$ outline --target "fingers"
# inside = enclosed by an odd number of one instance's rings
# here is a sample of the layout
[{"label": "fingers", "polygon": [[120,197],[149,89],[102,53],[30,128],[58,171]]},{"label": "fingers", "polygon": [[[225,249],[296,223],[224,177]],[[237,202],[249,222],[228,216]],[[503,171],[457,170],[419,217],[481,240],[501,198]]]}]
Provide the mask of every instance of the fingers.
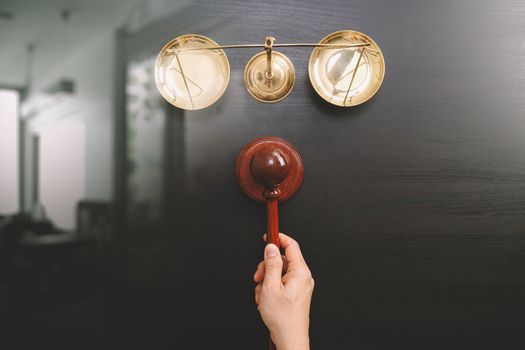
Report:
[{"label": "fingers", "polygon": [[[265,272],[264,265],[264,261],[263,259],[258,265],[255,273],[253,278],[255,283],[261,283],[264,279],[264,270]],[[283,273],[284,275],[287,271],[288,267],[288,262],[286,256],[282,255],[281,257],[283,261]]]},{"label": "fingers", "polygon": [[255,301],[258,306],[259,304],[260,296],[262,285],[262,283],[260,283],[256,286],[255,291]]},{"label": "fingers", "polygon": [[264,261],[261,261],[258,265],[255,273],[253,277],[255,283],[260,283],[263,281],[264,277]]},{"label": "fingers", "polygon": [[[290,237],[280,232],[280,241],[282,248],[284,248],[286,257],[288,262],[287,271],[282,278],[283,285],[292,287],[294,286],[299,287],[303,286],[305,282],[312,280],[312,275],[303,257],[298,243]],[[266,238],[265,234],[264,238]]]},{"label": "fingers", "polygon": [[276,245],[272,244],[267,244],[265,248],[264,255],[264,275],[263,284],[270,287],[275,286],[280,286],[281,282],[283,263],[280,252]]},{"label": "fingers", "polygon": [[[302,265],[306,268],[306,263],[302,255],[299,245],[295,240],[283,233],[279,233],[280,242],[281,246],[285,251],[285,255],[287,259],[290,266],[295,265]],[[266,242],[266,233],[263,237]]]},{"label": "fingers", "polygon": [[286,256],[284,255],[281,256],[283,262],[283,266],[282,273],[285,274],[286,274],[286,273],[288,269],[288,261]]}]

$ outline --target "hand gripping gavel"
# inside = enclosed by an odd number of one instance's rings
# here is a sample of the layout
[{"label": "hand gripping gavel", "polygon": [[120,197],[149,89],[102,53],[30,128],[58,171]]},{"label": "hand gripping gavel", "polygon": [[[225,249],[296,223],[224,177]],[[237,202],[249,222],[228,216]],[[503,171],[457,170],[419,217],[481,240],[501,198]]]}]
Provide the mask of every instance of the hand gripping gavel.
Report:
[{"label": "hand gripping gavel", "polygon": [[[265,202],[267,207],[267,243],[272,243],[280,247],[278,216],[278,203],[286,200],[297,192],[302,183],[304,171],[301,158],[293,146],[285,140],[274,137],[265,137],[253,141],[243,148],[237,159],[236,166],[236,175],[237,181],[242,190],[251,198],[260,202]],[[270,337],[270,350],[276,349]]]}]

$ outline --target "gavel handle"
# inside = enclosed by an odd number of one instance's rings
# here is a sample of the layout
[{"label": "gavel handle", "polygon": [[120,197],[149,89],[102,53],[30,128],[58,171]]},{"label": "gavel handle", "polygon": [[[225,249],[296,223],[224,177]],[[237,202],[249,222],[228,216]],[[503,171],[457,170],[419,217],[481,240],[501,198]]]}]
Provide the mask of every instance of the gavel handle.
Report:
[{"label": "gavel handle", "polygon": [[[278,216],[278,199],[271,199],[267,201],[267,243],[271,243],[275,244],[280,249],[279,229]],[[276,347],[271,338],[271,335],[269,335],[269,350],[276,350]]]},{"label": "gavel handle", "polygon": [[280,249],[279,229],[278,214],[278,199],[271,199],[267,201],[267,243],[271,243],[275,244]]}]

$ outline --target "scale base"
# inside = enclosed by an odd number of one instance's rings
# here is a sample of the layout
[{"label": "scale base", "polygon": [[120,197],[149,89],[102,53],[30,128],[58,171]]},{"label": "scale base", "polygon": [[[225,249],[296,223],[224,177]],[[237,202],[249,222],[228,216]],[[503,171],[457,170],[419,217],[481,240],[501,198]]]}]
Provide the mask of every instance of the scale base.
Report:
[{"label": "scale base", "polygon": [[272,73],[271,79],[266,76],[267,70],[267,56],[266,52],[259,53],[252,57],[245,67],[244,75],[244,79],[246,87],[251,96],[257,100],[266,103],[273,103],[281,101],[291,93],[295,83],[295,70],[293,64],[286,56],[279,52],[272,51],[271,61]]}]

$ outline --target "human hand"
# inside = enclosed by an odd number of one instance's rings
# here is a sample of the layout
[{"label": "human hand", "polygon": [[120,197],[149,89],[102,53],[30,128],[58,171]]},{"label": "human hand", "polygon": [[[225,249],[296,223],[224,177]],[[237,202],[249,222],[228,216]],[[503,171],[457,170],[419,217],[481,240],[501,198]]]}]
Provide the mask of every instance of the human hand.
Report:
[{"label": "human hand", "polygon": [[301,253],[298,243],[287,235],[279,233],[281,246],[285,251],[285,255],[281,256],[279,250],[275,244],[269,244],[265,247],[264,260],[260,262],[254,276],[254,280],[257,284],[255,291],[255,299],[262,318],[269,330],[273,341],[278,350],[309,350],[309,314],[312,294],[314,287],[314,282],[309,269]]}]

